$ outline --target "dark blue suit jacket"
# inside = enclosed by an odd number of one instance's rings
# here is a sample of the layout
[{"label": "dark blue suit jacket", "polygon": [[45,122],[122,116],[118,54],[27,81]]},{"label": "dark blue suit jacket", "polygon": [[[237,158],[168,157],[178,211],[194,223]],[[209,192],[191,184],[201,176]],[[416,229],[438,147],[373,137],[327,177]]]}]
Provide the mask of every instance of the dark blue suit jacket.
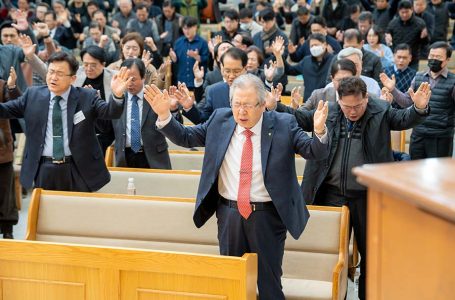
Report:
[{"label": "dark blue suit jacket", "polygon": [[[311,139],[298,125],[294,116],[275,112],[264,112],[263,117],[261,140],[261,152],[262,170],[265,186],[275,206],[282,221],[295,240],[300,236],[308,220],[309,216],[298,181],[295,175],[295,152],[307,159],[326,159],[329,149],[328,144],[323,144],[317,139]],[[231,109],[222,108],[215,111],[207,122],[191,127],[185,127],[174,119],[161,130],[170,140],[179,145],[186,147],[206,146],[201,177],[198,191],[196,206],[193,218],[196,226],[200,227],[214,214],[220,198],[217,183],[219,171],[236,125]]]},{"label": "dark blue suit jacket", "polygon": [[201,102],[201,103],[198,107],[200,118],[200,122],[194,124],[196,124],[204,122],[209,119],[212,114],[216,109],[230,107],[229,94],[229,86],[225,81],[221,81],[207,87],[206,91],[206,95],[205,102]]},{"label": "dark blue suit jacket", "polygon": [[[123,103],[118,103],[111,98],[109,102],[102,100],[94,89],[90,89],[71,87],[67,109],[67,120],[69,145],[73,161],[85,182],[91,191],[96,191],[110,181],[110,175],[104,162],[103,154],[95,133],[95,119],[115,119],[121,116],[123,108]],[[29,87],[24,95],[15,100],[0,104],[0,118],[24,118],[26,126],[26,141],[24,157],[21,173],[21,184],[27,188],[31,187],[37,173],[44,146],[49,110],[50,92],[46,85],[37,87]],[[74,116],[77,112],[83,112],[85,119],[73,125]]]}]

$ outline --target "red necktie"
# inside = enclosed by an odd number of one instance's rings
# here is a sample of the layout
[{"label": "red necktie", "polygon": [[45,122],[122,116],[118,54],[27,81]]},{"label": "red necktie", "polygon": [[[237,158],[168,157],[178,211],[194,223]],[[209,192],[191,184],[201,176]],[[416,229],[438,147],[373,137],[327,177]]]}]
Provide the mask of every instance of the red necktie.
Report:
[{"label": "red necktie", "polygon": [[250,203],[250,195],[252,176],[253,148],[251,138],[253,132],[247,129],[243,133],[246,138],[243,145],[240,170],[240,177],[237,202],[239,213],[246,219],[248,218],[252,211]]}]

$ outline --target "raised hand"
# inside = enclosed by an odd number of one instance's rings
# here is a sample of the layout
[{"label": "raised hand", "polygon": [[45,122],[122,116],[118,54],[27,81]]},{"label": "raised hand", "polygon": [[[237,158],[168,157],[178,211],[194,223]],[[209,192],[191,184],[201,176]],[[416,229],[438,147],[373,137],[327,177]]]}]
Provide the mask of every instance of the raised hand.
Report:
[{"label": "raised hand", "polygon": [[392,103],[393,99],[394,99],[393,96],[386,87],[383,87],[381,90],[381,94],[380,99],[384,100],[390,103]]},{"label": "raised hand", "polygon": [[282,55],[282,54],[284,50],[284,44],[285,42],[283,37],[281,36],[277,36],[273,42],[272,45],[272,49],[273,53],[275,56]]},{"label": "raised hand", "polygon": [[153,84],[144,86],[144,96],[145,100],[149,103],[154,112],[158,115],[158,119],[162,121],[167,119],[170,115],[170,98],[168,92],[164,89],[164,93],[160,91],[158,87]]},{"label": "raised hand", "polygon": [[220,35],[218,35],[214,37],[213,42],[214,47],[222,42],[222,36]]},{"label": "raised hand", "polygon": [[264,64],[264,74],[267,81],[269,82],[273,81],[273,77],[274,77],[277,65],[277,62],[270,61],[270,66],[267,66],[267,64]]},{"label": "raised hand", "polygon": [[109,41],[109,37],[107,35],[103,35],[100,37],[100,41],[98,46],[101,48],[104,48],[107,44]]},{"label": "raised hand", "polygon": [[144,41],[147,46],[153,51],[157,51],[157,48],[155,43],[152,37],[146,37]]},{"label": "raised hand", "polygon": [[173,63],[174,61],[174,64],[177,60],[177,56],[173,49],[171,48],[170,47],[169,55]]},{"label": "raised hand", "polygon": [[8,76],[7,83],[7,87],[11,89],[15,88],[16,86],[17,75],[15,71],[14,67],[10,67],[9,78]]},{"label": "raised hand", "polygon": [[323,135],[325,132],[325,124],[327,119],[328,113],[328,102],[323,103],[325,102],[321,99],[318,104],[318,106],[315,112],[313,117],[314,127],[314,132],[318,135]]},{"label": "raised hand", "polygon": [[176,91],[177,91],[177,87],[173,85],[169,87],[169,89],[168,94],[169,92],[170,110],[173,111],[174,111],[178,109],[178,101],[175,95]]},{"label": "raised hand", "polygon": [[199,69],[199,63],[200,62],[196,61],[193,66],[193,74],[197,82],[203,81],[204,73],[204,68],[202,65]]},{"label": "raised hand", "polygon": [[198,49],[194,49],[196,50],[187,50],[187,56],[194,58],[196,60],[200,59],[199,58],[199,54]]},{"label": "raised hand", "polygon": [[175,95],[178,101],[182,107],[186,110],[187,110],[191,109],[194,104],[194,100],[189,91],[185,83],[180,83],[179,81],[178,85],[178,89],[175,93]]},{"label": "raised hand", "polygon": [[49,36],[49,29],[47,24],[42,22],[39,22],[35,24],[35,27],[37,31],[38,35],[40,38],[45,36]]},{"label": "raised hand", "polygon": [[395,75],[392,75],[392,78],[389,78],[385,73],[381,73],[379,77],[380,77],[381,82],[385,88],[386,87],[391,93],[394,90],[396,83]]},{"label": "raised hand", "polygon": [[417,91],[415,92],[411,87],[408,91],[409,94],[416,108],[421,109],[425,109],[428,105],[431,95],[430,85],[428,82],[425,82],[421,83]]},{"label": "raised hand", "polygon": [[16,23],[17,24],[13,23],[11,25],[19,31],[23,31],[28,29],[29,27],[28,21],[27,20],[27,16],[26,12],[20,11],[22,10],[17,10],[15,13]]},{"label": "raised hand", "polygon": [[23,51],[24,55],[28,58],[30,58],[35,54],[36,44],[34,44],[29,36],[24,34],[20,34],[19,37],[19,44]]},{"label": "raised hand", "polygon": [[123,98],[128,85],[131,81],[133,77],[130,77],[130,70],[129,70],[125,67],[121,67],[119,72],[113,76],[111,83],[111,87],[112,93],[116,98]]},{"label": "raised hand", "polygon": [[300,86],[298,87],[294,87],[291,92],[291,100],[290,107],[294,109],[297,109],[300,105],[300,99],[302,98],[301,93],[301,88]]},{"label": "raised hand", "polygon": [[152,61],[153,59],[153,57],[151,57],[151,52],[144,49],[142,55],[142,60],[144,63],[146,70]]},{"label": "raised hand", "polygon": [[164,78],[165,75],[168,67],[171,65],[172,60],[169,58],[167,59],[165,59],[163,63],[161,65],[158,70],[158,72],[161,78]]}]

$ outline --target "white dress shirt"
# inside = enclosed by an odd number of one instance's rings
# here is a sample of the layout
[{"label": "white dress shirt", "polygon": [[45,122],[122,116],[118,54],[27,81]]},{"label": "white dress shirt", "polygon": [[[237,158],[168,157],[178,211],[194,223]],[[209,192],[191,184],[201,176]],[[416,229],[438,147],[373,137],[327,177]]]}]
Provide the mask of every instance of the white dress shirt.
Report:
[{"label": "white dress shirt", "polygon": [[[243,132],[247,129],[237,125],[231,139],[219,172],[218,187],[219,194],[226,199],[237,201],[240,178],[240,170],[243,147],[246,137]],[[261,145],[261,132],[263,119],[262,115],[257,124],[250,129],[253,133],[251,137],[253,148],[253,153],[252,176],[250,195],[250,202],[261,202],[272,201],[272,200],[264,184],[264,180],[262,172]]]},{"label": "white dress shirt", "polygon": [[[53,99],[56,95],[52,92],[50,92],[50,99],[49,103],[47,124],[46,131],[44,146],[42,156],[53,157],[53,116],[54,99]],[[62,115],[63,135],[63,140],[64,152],[65,156],[70,156],[71,152],[69,147],[68,132],[67,112],[68,100],[69,94],[71,90],[71,85],[67,90],[61,95],[62,99],[60,103]]]},{"label": "white dress shirt", "polygon": [[[127,109],[126,136],[126,143],[125,147],[131,147],[131,120],[132,100],[133,94],[128,93],[127,104]],[[138,99],[139,113],[139,124],[141,124],[143,107],[143,103],[144,93],[142,89],[136,96],[140,99]],[[143,145],[142,136],[141,137],[141,145]]]}]

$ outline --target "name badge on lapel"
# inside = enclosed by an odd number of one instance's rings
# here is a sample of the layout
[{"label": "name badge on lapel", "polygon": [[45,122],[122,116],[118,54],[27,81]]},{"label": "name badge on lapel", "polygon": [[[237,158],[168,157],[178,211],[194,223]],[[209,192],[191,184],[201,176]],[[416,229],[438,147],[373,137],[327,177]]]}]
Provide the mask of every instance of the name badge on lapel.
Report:
[{"label": "name badge on lapel", "polygon": [[79,123],[84,120],[85,120],[85,116],[82,111],[77,112],[74,116],[73,121],[74,126],[75,125]]}]

